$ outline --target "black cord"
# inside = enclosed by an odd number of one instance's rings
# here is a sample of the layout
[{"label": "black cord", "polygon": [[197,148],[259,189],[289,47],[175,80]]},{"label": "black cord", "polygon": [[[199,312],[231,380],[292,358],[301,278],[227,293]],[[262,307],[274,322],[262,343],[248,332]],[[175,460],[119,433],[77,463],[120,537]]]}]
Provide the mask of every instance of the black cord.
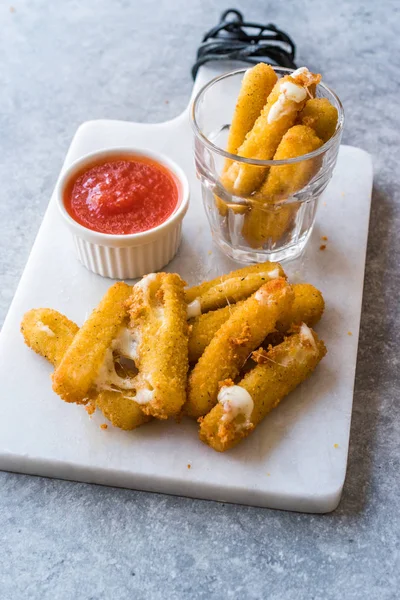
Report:
[{"label": "black cord", "polygon": [[220,23],[214,27],[204,35],[202,42],[197,51],[197,59],[192,68],[192,75],[195,80],[199,67],[210,61],[221,60],[238,60],[253,64],[260,62],[266,62],[285,67],[296,68],[295,60],[296,46],[289,36],[272,24],[263,25],[244,21],[242,13],[234,9],[227,9],[221,16]]}]

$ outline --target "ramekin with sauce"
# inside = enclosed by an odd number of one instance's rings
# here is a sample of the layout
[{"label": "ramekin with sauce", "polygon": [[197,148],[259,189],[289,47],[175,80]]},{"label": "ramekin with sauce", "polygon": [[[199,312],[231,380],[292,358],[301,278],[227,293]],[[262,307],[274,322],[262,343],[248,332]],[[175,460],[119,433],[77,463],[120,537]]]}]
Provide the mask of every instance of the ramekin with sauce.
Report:
[{"label": "ramekin with sauce", "polygon": [[169,158],[156,152],[131,148],[117,148],[91,153],[77,160],[62,174],[57,187],[57,199],[60,212],[73,237],[78,258],[87,269],[105,277],[116,279],[132,279],[161,269],[172,260],[178,249],[181,239],[182,220],[187,211],[189,202],[189,185],[183,170]]}]

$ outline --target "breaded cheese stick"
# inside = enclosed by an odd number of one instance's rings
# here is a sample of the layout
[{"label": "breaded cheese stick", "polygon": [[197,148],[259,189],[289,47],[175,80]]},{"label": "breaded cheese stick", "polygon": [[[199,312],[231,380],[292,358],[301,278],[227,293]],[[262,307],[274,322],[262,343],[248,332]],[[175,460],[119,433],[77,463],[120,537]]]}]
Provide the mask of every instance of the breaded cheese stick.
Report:
[{"label": "breaded cheese stick", "polygon": [[[246,135],[252,128],[256,120],[259,116],[277,80],[277,76],[272,67],[264,63],[260,63],[247,70],[244,76],[232,119],[226,149],[230,154],[237,154],[238,149],[244,141]],[[246,209],[246,207],[240,207],[234,204],[228,205],[215,194],[215,201],[221,216],[226,216],[229,208],[235,212],[240,212]],[[221,176],[222,184],[226,187],[229,192],[232,192],[232,187],[229,179],[224,176],[232,161],[226,158]]]},{"label": "breaded cheese stick", "polygon": [[[56,367],[60,364],[63,356],[71,344],[79,329],[77,325],[62,314],[52,309],[33,309],[24,315],[21,328],[26,344]],[[104,415],[115,426],[125,430],[132,430],[149,421],[150,417],[144,414],[136,402],[124,392],[110,389],[93,396],[91,400],[92,404],[101,410]]]},{"label": "breaded cheese stick", "polygon": [[131,293],[132,288],[124,282],[118,282],[108,290],[100,303],[77,333],[53,375],[53,389],[64,401],[84,404],[88,402],[89,398],[102,390],[112,386],[129,391],[134,389],[133,381],[119,377],[115,371],[113,359],[113,350],[117,350],[125,341],[124,337],[128,316],[125,304]]},{"label": "breaded cheese stick", "polygon": [[[310,284],[296,284],[292,285],[294,296],[294,301],[287,314],[282,313],[279,318],[276,324],[277,331],[284,333],[288,331],[293,324],[298,324],[303,322],[310,327],[315,325],[320,319],[323,313],[325,304],[321,292],[316,288]],[[198,360],[219,329],[228,319],[243,303],[243,301],[201,315],[189,321],[190,332],[189,333],[189,362],[193,364]]]},{"label": "breaded cheese stick", "polygon": [[211,280],[185,290],[185,299],[188,305],[187,310],[188,314],[188,318],[192,318],[210,310],[214,310],[230,303],[234,303],[247,298],[259,288],[264,283],[270,279],[274,279],[278,277],[286,277],[282,268],[278,263],[266,262],[248,266],[218,277]]},{"label": "breaded cheese stick", "polygon": [[313,98],[307,101],[303,109],[298,116],[298,122],[313,129],[318,137],[325,143],[332,137],[336,129],[338,118],[338,110],[331,104],[327,98]]},{"label": "breaded cheese stick", "polygon": [[254,354],[258,364],[236,385],[222,387],[218,396],[218,404],[201,420],[199,436],[201,440],[217,451],[222,452],[234,447],[254,429],[272,409],[276,407],[284,397],[292,391],[311,374],[326,353],[325,344],[303,323],[298,334],[291,335],[280,345],[270,348],[268,352],[261,350]]},{"label": "breaded cheese stick", "polygon": [[[307,88],[313,84],[317,83],[321,80],[321,75],[314,75],[307,70],[307,77],[303,72],[299,75],[295,72],[278,80],[273,89],[263,110],[243,143],[238,150],[238,155],[249,159],[266,160],[272,159],[284,134],[294,125],[298,114],[303,108],[308,95]],[[231,179],[234,194],[243,197],[248,196],[258,189],[266,175],[266,168],[243,164],[233,163],[227,172],[226,176]]]},{"label": "breaded cheese stick", "polygon": [[219,329],[194,368],[189,377],[188,386],[188,399],[183,411],[188,415],[196,418],[207,414],[216,403],[220,383],[227,379],[235,379],[239,373],[249,355],[275,327],[280,314],[288,309],[293,300],[293,292],[290,285],[281,277],[265,284],[243,303]]},{"label": "breaded cheese stick", "polygon": [[236,154],[238,149],[243,142],[247,134],[252,128],[260,113],[267,101],[268,97],[277,81],[278,77],[272,67],[264,63],[259,63],[253,67],[248,69],[243,76],[241,88],[239,93],[230,128],[226,149],[230,154]]},{"label": "breaded cheese stick", "polygon": [[[285,199],[304,188],[314,176],[320,167],[321,161],[320,156],[297,163],[271,167],[265,182],[254,196],[254,200],[251,209],[245,216],[242,231],[243,235],[250,245],[255,248],[261,247],[269,238],[274,242],[279,240],[289,228],[292,220],[295,216],[298,209],[298,204],[290,204],[269,208],[269,204]],[[323,145],[322,139],[318,138],[313,129],[304,125],[295,125],[289,129],[283,137],[274,156],[274,160],[284,160],[301,156],[314,151]]]},{"label": "breaded cheese stick", "polygon": [[188,366],[188,339],[187,308],[184,296],[184,281],[176,274],[159,273],[148,275],[134,286],[132,295],[127,303],[130,315],[130,328],[138,342],[137,357],[137,365],[139,373],[136,379],[136,399],[145,413],[160,419],[165,419],[178,414],[186,399],[186,385]]},{"label": "breaded cheese stick", "polygon": [[[318,156],[318,159],[310,159],[297,163],[271,167],[267,179],[254,197],[257,200],[269,202],[275,202],[286,198],[305,187],[319,169],[321,161]],[[281,141],[274,156],[274,160],[284,160],[298,157],[312,152],[323,146],[323,141],[318,137],[313,129],[305,125],[295,125],[286,132]]]},{"label": "breaded cheese stick", "polygon": [[38,354],[45,358],[56,367],[59,365],[67,349],[68,349],[79,329],[77,325],[62,314],[52,309],[44,308],[32,309],[25,314],[21,323],[21,332],[27,345]]}]

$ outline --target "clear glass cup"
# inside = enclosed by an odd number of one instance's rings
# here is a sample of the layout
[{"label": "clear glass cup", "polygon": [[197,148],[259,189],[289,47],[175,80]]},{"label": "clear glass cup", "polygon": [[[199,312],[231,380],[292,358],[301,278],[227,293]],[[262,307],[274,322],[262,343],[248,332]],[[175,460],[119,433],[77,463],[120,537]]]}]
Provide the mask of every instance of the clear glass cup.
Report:
[{"label": "clear glass cup", "polygon": [[[222,75],[212,80],[199,91],[192,105],[191,119],[195,137],[195,161],[197,174],[201,184],[203,201],[214,240],[226,255],[238,261],[249,263],[271,260],[280,262],[298,257],[305,248],[314,224],[319,198],[330,180],[337,158],[344,121],[344,113],[342,105],[335,93],[322,83],[317,86],[316,97],[326,97],[338,111],[338,121],[335,133],[324,145],[309,154],[286,160],[252,160],[225,152],[231,119],[246,68]],[[258,183],[256,189],[245,195],[238,196],[233,192],[231,182],[227,181],[226,170],[234,163],[234,169],[245,168]],[[289,75],[291,69],[276,67],[277,76]],[[272,174],[277,185],[262,186]]]}]

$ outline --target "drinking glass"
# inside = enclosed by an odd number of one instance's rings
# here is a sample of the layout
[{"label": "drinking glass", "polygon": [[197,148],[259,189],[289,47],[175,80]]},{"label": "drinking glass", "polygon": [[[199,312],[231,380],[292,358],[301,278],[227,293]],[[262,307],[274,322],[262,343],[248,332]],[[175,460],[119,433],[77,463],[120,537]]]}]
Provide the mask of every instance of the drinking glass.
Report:
[{"label": "drinking glass", "polygon": [[[337,158],[344,121],[343,107],[337,95],[323,83],[317,84],[316,97],[327,98],[338,111],[338,122],[333,136],[317,150],[305,155],[285,160],[254,160],[225,152],[231,120],[246,69],[241,69],[220,76],[212,80],[201,89],[194,100],[191,111],[191,120],[194,133],[194,146],[196,170],[201,184],[203,202],[214,240],[224,253],[235,260],[247,263],[262,262],[268,260],[280,262],[298,257],[304,249],[310,236],[315,220],[319,200],[331,177]],[[247,195],[239,196],[235,194],[225,174],[233,164],[237,170],[244,165],[248,173],[250,167],[256,181],[261,182],[260,187]],[[278,182],[281,178],[285,184],[263,193],[261,184],[273,173]],[[275,72],[281,77],[291,73],[291,69],[276,67]]]}]

